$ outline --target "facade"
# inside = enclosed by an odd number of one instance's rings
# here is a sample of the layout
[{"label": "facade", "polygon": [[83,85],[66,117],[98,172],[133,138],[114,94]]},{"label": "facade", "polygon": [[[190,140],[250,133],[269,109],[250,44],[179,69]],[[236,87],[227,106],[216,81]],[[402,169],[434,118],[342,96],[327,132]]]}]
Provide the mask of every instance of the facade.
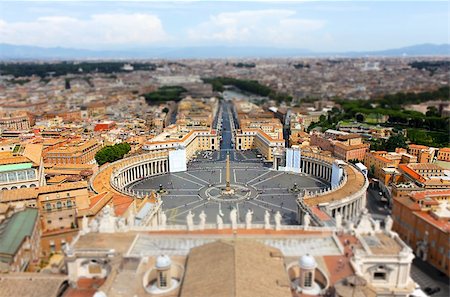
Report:
[{"label": "facade", "polygon": [[415,252],[417,256],[426,261],[448,276],[450,275],[450,249],[449,245],[450,219],[450,211],[448,207],[450,199],[450,190],[427,190],[413,192],[406,196],[394,198],[392,217],[394,221],[393,228],[399,235]]},{"label": "facade", "polygon": [[260,129],[239,129],[235,133],[236,150],[246,150],[255,149],[259,151],[264,157],[265,161],[273,161],[273,156],[274,150],[280,148],[284,148],[285,142],[283,138],[272,138],[271,136]]},{"label": "facade", "polygon": [[434,162],[435,159],[437,154],[437,149],[435,148],[430,147],[422,145],[410,144],[407,149],[409,154],[416,156],[417,158],[418,163],[430,163]]},{"label": "facade", "polygon": [[450,148],[440,148],[437,156],[437,160],[442,161],[450,162]]},{"label": "facade", "polygon": [[72,142],[51,150],[47,151],[44,158],[46,163],[59,164],[91,164],[95,163],[95,155],[101,148],[101,144],[94,139],[86,141],[78,142]]},{"label": "facade", "polygon": [[166,129],[166,131],[159,135],[145,142],[142,148],[144,150],[152,152],[166,152],[170,150],[174,150],[182,147],[186,149],[186,155],[188,160],[193,158],[196,153],[201,150],[218,150],[220,147],[219,137],[215,130],[184,130],[173,126]]},{"label": "facade", "polygon": [[450,188],[450,173],[443,168],[435,164],[425,163],[413,163],[409,164],[400,164],[398,167],[399,171],[402,175],[402,178],[406,181],[413,182],[418,186],[427,189],[446,189]]},{"label": "facade", "polygon": [[0,153],[0,191],[12,190],[20,188],[32,188],[45,185],[44,168],[42,158],[42,145],[38,144],[28,144],[24,145],[15,145],[13,151],[4,152]]},{"label": "facade", "polygon": [[27,208],[24,210],[18,211],[0,222],[0,272],[20,272],[26,270],[30,263],[38,261],[39,257],[41,232],[37,209]]},{"label": "facade", "polygon": [[34,124],[34,118],[30,113],[22,111],[15,111],[13,112],[6,112],[0,113],[0,131],[5,131],[9,130],[18,131],[22,131],[29,130]]},{"label": "facade", "polygon": [[362,139],[360,135],[356,134],[339,131],[329,129],[322,133],[314,132],[310,138],[310,146],[317,146],[324,151],[329,151],[336,157],[347,162],[351,160],[363,161],[366,153],[370,145],[362,142]]}]

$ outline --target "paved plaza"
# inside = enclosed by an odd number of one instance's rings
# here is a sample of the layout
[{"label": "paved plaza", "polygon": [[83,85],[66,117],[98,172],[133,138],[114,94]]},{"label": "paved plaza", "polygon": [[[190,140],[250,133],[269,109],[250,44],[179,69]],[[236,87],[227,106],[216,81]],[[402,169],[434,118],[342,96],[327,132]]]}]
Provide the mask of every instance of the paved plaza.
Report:
[{"label": "paved plaza", "polygon": [[216,223],[217,213],[222,216],[224,223],[230,223],[229,214],[232,209],[236,208],[238,215],[238,223],[245,223],[245,217],[248,210],[253,211],[253,223],[263,223],[265,210],[269,211],[273,220],[273,216],[278,210],[282,215],[282,224],[297,224],[296,217],[297,211],[296,198],[299,192],[306,190],[316,190],[330,186],[327,182],[311,176],[275,171],[269,168],[258,158],[256,152],[248,151],[243,152],[231,151],[230,156],[233,160],[230,164],[230,179],[231,187],[235,189],[235,194],[230,196],[221,195],[221,191],[225,188],[226,165],[218,151],[205,158],[201,152],[196,160],[188,164],[188,170],[184,172],[172,173],[153,177],[139,181],[133,184],[131,188],[138,191],[147,192],[159,189],[161,185],[165,192],[162,196],[163,207],[168,219],[168,224],[186,224],[186,216],[190,210],[195,214],[194,221],[199,222],[198,216],[202,210],[207,214],[206,223]]}]

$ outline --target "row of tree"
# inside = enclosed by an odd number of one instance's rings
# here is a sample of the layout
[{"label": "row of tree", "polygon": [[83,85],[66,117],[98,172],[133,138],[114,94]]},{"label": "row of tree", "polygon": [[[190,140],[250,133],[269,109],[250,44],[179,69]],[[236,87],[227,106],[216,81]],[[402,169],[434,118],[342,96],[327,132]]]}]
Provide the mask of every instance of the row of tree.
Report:
[{"label": "row of tree", "polygon": [[131,147],[128,143],[124,142],[124,143],[117,144],[110,146],[106,146],[101,149],[96,153],[95,158],[95,159],[100,166],[106,163],[110,163],[118,160],[123,158],[131,149]]},{"label": "row of tree", "polygon": [[220,92],[224,91],[224,86],[228,85],[233,86],[243,91],[264,97],[267,97],[273,100],[280,102],[291,102],[293,98],[288,94],[277,92],[273,90],[269,87],[261,84],[255,80],[251,80],[239,79],[227,77],[217,77],[213,78],[203,78],[203,81],[212,85],[214,91]]},{"label": "row of tree", "polygon": [[[40,64],[32,63],[6,63],[0,64],[0,74],[5,75],[12,75],[15,77],[23,77],[35,75],[42,78],[50,76],[61,76],[69,74],[92,73],[114,73],[127,71],[123,69],[124,62],[83,62],[79,63],[65,62],[60,63],[44,63]],[[158,65],[151,63],[131,63],[135,70],[155,70]]]},{"label": "row of tree", "polygon": [[151,104],[153,103],[157,103],[169,101],[180,101],[183,93],[187,92],[187,91],[184,87],[178,86],[164,86],[159,88],[155,91],[149,93],[143,94],[147,103]]}]

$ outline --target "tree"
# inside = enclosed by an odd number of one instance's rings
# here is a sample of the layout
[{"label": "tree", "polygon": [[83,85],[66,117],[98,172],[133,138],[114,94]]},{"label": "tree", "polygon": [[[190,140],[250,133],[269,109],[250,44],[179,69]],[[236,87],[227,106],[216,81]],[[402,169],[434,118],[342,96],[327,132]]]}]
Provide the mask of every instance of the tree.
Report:
[{"label": "tree", "polygon": [[107,146],[98,151],[95,156],[95,159],[99,165],[102,165],[109,162],[113,162],[123,158],[124,155],[128,153],[131,149],[131,147],[128,143],[124,142],[124,143],[117,144],[112,146]]},{"label": "tree", "polygon": [[406,138],[405,137],[402,133],[397,133],[399,134],[393,135],[386,141],[385,146],[385,150],[390,152],[395,151],[396,148],[407,148],[408,146],[406,142]]},{"label": "tree", "polygon": [[364,122],[364,115],[361,113],[357,113],[355,116],[356,121],[359,122]]}]

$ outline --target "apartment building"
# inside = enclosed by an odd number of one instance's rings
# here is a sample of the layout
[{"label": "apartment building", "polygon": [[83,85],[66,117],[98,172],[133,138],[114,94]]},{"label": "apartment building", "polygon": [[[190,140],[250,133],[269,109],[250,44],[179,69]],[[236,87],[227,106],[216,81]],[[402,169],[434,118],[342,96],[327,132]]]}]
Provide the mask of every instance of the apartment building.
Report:
[{"label": "apartment building", "polygon": [[73,141],[69,143],[63,145],[51,150],[47,151],[44,157],[45,163],[60,164],[91,164],[95,163],[95,154],[101,149],[101,145],[96,139],[92,139],[87,141]]},{"label": "apartment building", "polygon": [[450,247],[449,243],[450,219],[450,211],[449,207],[450,197],[450,190],[437,190],[415,191],[406,196],[394,198],[392,215],[394,223],[393,228],[399,235],[415,252],[418,257],[434,266],[448,276],[450,276]]}]

